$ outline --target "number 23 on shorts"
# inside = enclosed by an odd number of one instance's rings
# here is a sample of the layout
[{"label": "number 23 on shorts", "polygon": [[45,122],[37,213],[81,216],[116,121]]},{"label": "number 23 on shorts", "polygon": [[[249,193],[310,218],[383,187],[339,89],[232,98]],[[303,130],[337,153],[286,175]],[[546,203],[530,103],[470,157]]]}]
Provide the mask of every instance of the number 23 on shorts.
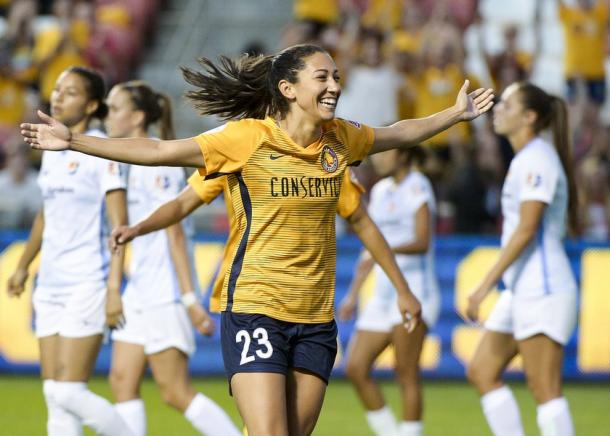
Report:
[{"label": "number 23 on shorts", "polygon": [[[243,329],[237,332],[235,339],[237,343],[245,342],[241,354],[240,366],[255,361],[257,356],[263,359],[267,359],[273,355],[273,347],[269,340],[267,331],[265,328],[259,327],[254,330],[251,338],[248,331]],[[259,347],[254,352],[254,354],[249,354],[252,338],[256,339]]]}]

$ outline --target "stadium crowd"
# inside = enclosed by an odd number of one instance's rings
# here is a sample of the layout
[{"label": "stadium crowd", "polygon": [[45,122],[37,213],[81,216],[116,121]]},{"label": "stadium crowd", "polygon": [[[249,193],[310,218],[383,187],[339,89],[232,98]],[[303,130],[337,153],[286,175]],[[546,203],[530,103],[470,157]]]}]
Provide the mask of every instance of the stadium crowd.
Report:
[{"label": "stadium crowd", "polygon": [[[547,59],[542,26],[554,18],[563,29],[563,63],[564,95],[570,103],[574,154],[576,162],[581,215],[581,235],[594,240],[606,240],[610,235],[610,148],[608,144],[610,121],[602,114],[607,92],[604,65],[609,45],[607,0],[539,0],[529,22],[501,22],[499,43],[490,44],[486,1],[470,0],[294,0],[294,21],[285,27],[280,45],[284,47],[301,42],[315,42],[325,47],[338,61],[344,86],[338,116],[374,125],[388,125],[399,119],[424,116],[449,105],[464,79],[495,89],[498,96],[506,85],[516,80],[536,79],[533,74]],[[24,146],[15,129],[19,122],[32,119],[37,107],[45,108],[56,77],[68,65],[89,65],[102,71],[110,85],[132,77],[141,58],[143,43],[148,40],[160,2],[149,0],[41,0],[3,1],[0,28],[0,186],[0,227],[28,228],[41,202],[35,180],[40,157]],[[506,140],[492,133],[490,116],[472,125],[461,124],[429,140],[432,146],[424,171],[431,179],[439,202],[438,233],[498,233],[500,226],[500,191],[513,152]],[[370,165],[365,164],[356,171],[367,189],[377,180]],[[263,50],[253,45],[253,52]]]},{"label": "stadium crowd", "polygon": [[159,6],[157,0],[130,0],[126,1],[110,0],[5,0],[0,2],[0,112],[0,209],[0,228],[28,228],[41,204],[40,194],[36,182],[37,170],[40,165],[40,155],[29,151],[19,137],[18,126],[20,122],[34,119],[37,108],[48,109],[49,99],[56,80],[62,71],[71,66],[88,66],[102,71],[109,85],[128,79],[133,73],[139,63],[145,41],[149,42]]}]

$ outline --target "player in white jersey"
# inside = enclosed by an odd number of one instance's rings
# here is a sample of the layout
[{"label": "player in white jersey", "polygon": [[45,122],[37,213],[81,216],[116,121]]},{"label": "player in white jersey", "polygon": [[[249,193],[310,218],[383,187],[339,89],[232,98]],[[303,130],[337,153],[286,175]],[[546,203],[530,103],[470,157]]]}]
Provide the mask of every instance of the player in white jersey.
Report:
[{"label": "player in white jersey", "polygon": [[[573,232],[577,227],[576,192],[567,124],[567,110],[564,102],[529,83],[516,83],[507,88],[494,111],[494,130],[507,137],[516,154],[510,165],[502,191],[503,230],[500,256],[478,287],[469,298],[467,314],[470,319],[477,320],[480,303],[501,278],[509,290],[503,292],[486,323],[484,333],[468,370],[469,379],[479,392],[484,413],[494,435],[524,435],[517,405],[511,391],[502,381],[502,372],[517,353],[521,354],[528,385],[537,404],[537,420],[541,435],[572,436],[574,431],[568,404],[561,391],[561,375],[563,351],[575,328],[577,315],[577,286],[562,242],[568,222]],[[539,134],[549,126],[553,133],[552,144]]]},{"label": "player in white jersey", "polygon": [[[110,379],[113,393],[118,403],[116,407],[136,436],[144,436],[146,432],[146,420],[144,404],[139,395],[141,381],[148,363],[165,402],[183,414],[197,430],[208,435],[239,435],[239,431],[220,407],[193,387],[188,374],[188,358],[195,350],[193,326],[206,336],[213,333],[214,325],[208,313],[200,304],[196,295],[197,283],[193,273],[191,241],[183,224],[177,223],[162,231],[154,232],[133,241],[128,285],[122,295],[126,321],[123,328],[113,332],[113,352]],[[142,81],[131,81],[114,86],[107,98],[109,113],[106,119],[106,127],[110,137],[148,137],[149,126],[158,125],[161,139],[174,139],[170,99],[166,95],[157,93]],[[129,172],[128,206],[129,220],[135,223],[145,218],[160,205],[176,196],[185,186],[184,170],[180,168],[131,166]]]},{"label": "player in white jersey", "polygon": [[[125,192],[126,176],[123,165],[70,151],[60,153],[44,153],[39,179],[43,197],[43,207],[36,219],[24,252],[16,270],[9,281],[9,293],[19,295],[24,289],[29,265],[40,250],[40,267],[33,296],[36,335],[39,339],[41,373],[48,412],[47,429],[49,436],[80,435],[84,424],[105,435],[127,435],[131,434],[121,418],[110,403],[87,389],[87,381],[93,369],[102,339],[105,323],[112,327],[120,323],[121,311],[120,289],[122,274],[123,251],[109,254],[104,230],[105,208],[113,226],[126,222]],[[51,96],[51,112],[68,126],[71,132],[103,136],[101,131],[88,128],[92,118],[102,119],[106,114],[104,81],[98,73],[84,68],[72,67],[60,75]]]},{"label": "player in white jersey", "polygon": [[[357,319],[356,331],[351,339],[346,370],[366,410],[367,422],[376,435],[423,435],[422,410],[422,392],[419,373],[419,359],[426,332],[435,325],[440,310],[440,294],[434,270],[433,232],[435,209],[435,199],[430,182],[417,168],[422,163],[423,151],[415,147],[404,151],[394,150],[372,156],[373,167],[382,178],[372,189],[369,208],[369,213],[390,245],[402,273],[422,306],[422,322],[411,335],[406,332],[396,302],[396,292],[391,282],[379,267],[375,266],[375,286],[374,293]],[[375,360],[389,344],[393,344],[396,352],[396,376],[400,384],[403,406],[401,422],[397,423],[380,390],[370,374]],[[340,305],[339,318],[345,320],[352,317],[358,302],[358,296],[364,280],[374,267],[369,254],[364,251],[348,293]]]}]

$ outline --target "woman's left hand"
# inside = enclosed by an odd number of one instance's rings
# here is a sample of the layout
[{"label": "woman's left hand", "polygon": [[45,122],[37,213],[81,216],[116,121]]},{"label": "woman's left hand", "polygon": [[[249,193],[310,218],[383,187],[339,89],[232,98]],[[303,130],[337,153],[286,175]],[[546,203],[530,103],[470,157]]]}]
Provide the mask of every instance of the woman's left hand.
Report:
[{"label": "woman's left hand", "polygon": [[110,290],[107,292],[105,309],[106,315],[106,325],[112,329],[121,328],[125,325],[125,320],[123,314],[123,310],[121,297],[119,291],[112,291]]},{"label": "woman's left hand", "polygon": [[489,111],[494,103],[494,93],[492,89],[479,88],[469,93],[468,90],[470,84],[470,80],[465,80],[458,94],[454,108],[461,114],[460,116],[463,121],[469,121]]}]

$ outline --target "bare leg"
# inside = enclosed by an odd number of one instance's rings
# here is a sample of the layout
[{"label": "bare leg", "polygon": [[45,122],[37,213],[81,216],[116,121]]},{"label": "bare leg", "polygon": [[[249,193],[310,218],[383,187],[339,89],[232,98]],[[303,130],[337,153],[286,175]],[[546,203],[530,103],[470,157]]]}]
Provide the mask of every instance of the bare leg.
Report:
[{"label": "bare leg", "polygon": [[354,386],[360,399],[367,410],[377,410],[385,407],[385,401],[377,383],[371,377],[371,370],[376,359],[387,346],[390,342],[390,334],[386,333],[357,330],[350,342],[346,367],[346,374]]},{"label": "bare leg", "polygon": [[136,344],[118,341],[114,341],[113,345],[112,354],[111,372],[109,378],[114,398],[118,402],[124,402],[140,398],[140,388],[141,382],[146,366],[146,357],[143,346]]},{"label": "bare leg", "polygon": [[323,403],[327,385],[321,378],[304,370],[298,369],[291,369],[288,374],[287,379],[287,417],[290,436],[307,436],[311,434],[317,422]]},{"label": "bare leg", "polygon": [[518,354],[518,349],[517,344],[512,335],[487,330],[483,333],[472,360],[468,366],[467,375],[468,380],[477,390],[481,396],[487,393],[503,386],[502,374],[510,362]]},{"label": "bare leg", "polygon": [[238,373],[231,378],[231,386],[237,406],[248,432],[249,436],[288,436],[286,393],[286,378],[283,374],[273,373]]},{"label": "bare leg", "polygon": [[149,355],[149,361],[154,379],[160,390],[163,399],[165,403],[183,413],[184,413],[190,403],[196,394],[195,390],[192,386],[188,371],[188,357],[182,352],[175,348],[170,348],[154,354]]},{"label": "bare leg", "polygon": [[58,334],[39,338],[41,374],[43,381],[43,391],[48,412],[47,425],[47,434],[50,436],[78,436],[82,435],[82,422],[80,418],[62,408],[57,402],[54,395],[54,388],[55,384],[54,377],[57,365],[57,361],[59,341]]},{"label": "bare leg", "polygon": [[537,422],[542,436],[574,436],[574,428],[568,402],[562,395],[562,387],[561,372],[563,357],[563,346],[545,335],[541,334],[519,341],[519,349],[523,357],[525,371],[529,387],[538,405],[537,410]]},{"label": "bare leg", "polygon": [[423,403],[423,396],[419,370],[419,361],[427,329],[424,323],[420,323],[412,333],[408,333],[404,326],[400,325],[394,327],[392,331],[392,342],[395,346],[396,360],[396,378],[400,385],[403,402],[403,409],[402,413],[404,421],[420,421],[422,417]]},{"label": "bare leg", "polygon": [[517,353],[517,345],[512,335],[491,331],[485,331],[480,341],[467,373],[469,381],[475,386],[481,396],[481,405],[487,421],[492,431],[495,436],[520,436],[524,434],[518,406],[510,388],[503,383],[502,375],[507,365]]}]

